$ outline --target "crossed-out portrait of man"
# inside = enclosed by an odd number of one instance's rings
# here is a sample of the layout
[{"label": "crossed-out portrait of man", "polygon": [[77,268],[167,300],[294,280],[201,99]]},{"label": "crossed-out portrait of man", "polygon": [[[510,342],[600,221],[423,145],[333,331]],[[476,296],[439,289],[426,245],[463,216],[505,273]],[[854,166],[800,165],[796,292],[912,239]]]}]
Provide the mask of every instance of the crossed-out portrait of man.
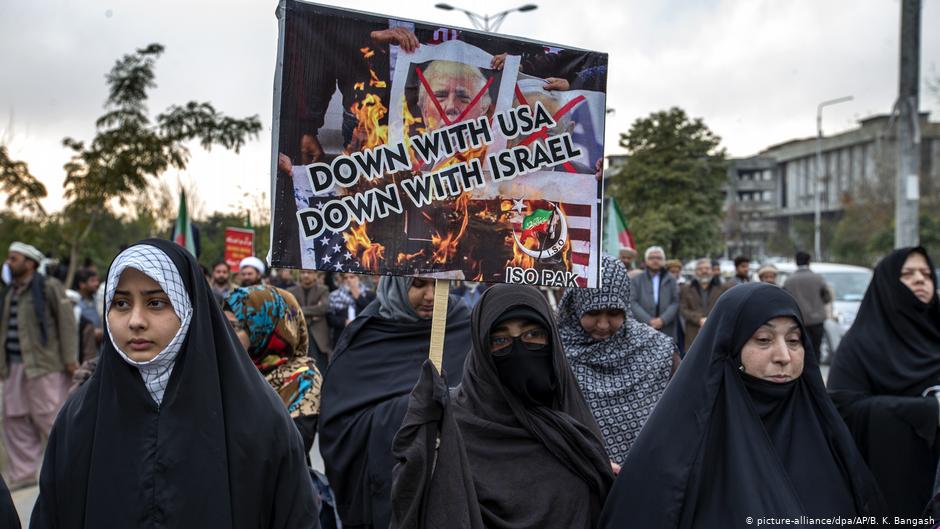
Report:
[{"label": "crossed-out portrait of man", "polygon": [[493,105],[489,90],[490,82],[479,68],[465,63],[446,60],[434,60],[429,63],[425,69],[415,68],[419,80],[418,93],[418,105],[427,130],[432,130],[462,121],[475,119],[481,116],[489,114]]}]

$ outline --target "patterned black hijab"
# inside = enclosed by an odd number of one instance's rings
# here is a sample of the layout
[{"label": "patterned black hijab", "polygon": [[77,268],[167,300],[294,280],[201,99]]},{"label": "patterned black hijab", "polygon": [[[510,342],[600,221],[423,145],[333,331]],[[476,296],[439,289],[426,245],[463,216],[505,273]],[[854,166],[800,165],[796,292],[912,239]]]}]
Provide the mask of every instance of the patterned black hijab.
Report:
[{"label": "patterned black hijab", "polygon": [[[667,336],[633,318],[630,309],[630,280],[622,263],[606,255],[603,258],[603,287],[596,289],[571,289],[566,292],[559,306],[559,330],[567,358],[602,432],[610,458],[622,465],[630,448],[665,389],[671,372],[673,352],[676,348],[674,342]],[[618,309],[625,314],[624,324],[614,335],[604,341],[595,341],[582,327],[579,320],[588,311]]]}]

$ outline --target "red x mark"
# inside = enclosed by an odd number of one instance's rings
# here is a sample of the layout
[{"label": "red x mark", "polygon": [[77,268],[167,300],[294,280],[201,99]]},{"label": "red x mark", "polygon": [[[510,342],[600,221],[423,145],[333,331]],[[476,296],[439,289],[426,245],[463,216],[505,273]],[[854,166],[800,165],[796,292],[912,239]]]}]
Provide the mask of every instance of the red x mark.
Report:
[{"label": "red x mark", "polygon": [[[555,112],[552,117],[557,122],[559,118],[571,111],[577,105],[586,100],[582,94],[567,103]],[[540,131],[534,132],[521,142],[521,145],[526,146],[537,140],[545,138],[548,134],[548,127],[543,127]],[[529,105],[529,104],[517,84],[515,90],[515,95],[522,105]],[[563,167],[569,172],[576,172],[576,168],[569,162],[564,162]]]},{"label": "red x mark", "polygon": [[[450,125],[454,123],[449,121],[444,110],[435,96],[420,67],[416,67],[416,73],[439,113],[446,125]],[[476,105],[493,82],[493,78],[489,77],[486,83],[466,108],[462,112],[456,121],[459,122],[463,120],[472,108]]]}]

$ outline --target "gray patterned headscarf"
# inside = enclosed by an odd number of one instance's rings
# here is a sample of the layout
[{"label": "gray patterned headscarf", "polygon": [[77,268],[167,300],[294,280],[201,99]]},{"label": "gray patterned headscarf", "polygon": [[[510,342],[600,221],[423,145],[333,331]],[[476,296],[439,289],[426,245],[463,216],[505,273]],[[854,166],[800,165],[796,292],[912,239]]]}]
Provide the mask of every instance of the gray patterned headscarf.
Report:
[{"label": "gray patterned headscarf", "polygon": [[121,274],[128,268],[134,268],[157,282],[170,299],[173,308],[181,323],[180,329],[166,347],[151,360],[143,362],[134,361],[126,354],[115,340],[108,325],[108,333],[112,343],[124,361],[138,369],[148,391],[158,406],[160,405],[177,357],[187,335],[193,312],[192,305],[179,271],[168,256],[162,250],[150,245],[135,245],[120,253],[112,264],[108,275],[105,296],[105,314],[108,315]]},{"label": "gray patterned headscarf", "polygon": [[[669,381],[675,344],[669,337],[634,319],[630,310],[630,281],[625,268],[619,261],[605,255],[603,259],[603,287],[596,289],[568,289],[559,304],[559,329],[567,358],[604,437],[609,457],[618,464],[623,464],[629,450]],[[579,320],[587,311],[621,309],[625,314],[625,322],[618,332],[604,341],[595,341],[582,327]]]}]

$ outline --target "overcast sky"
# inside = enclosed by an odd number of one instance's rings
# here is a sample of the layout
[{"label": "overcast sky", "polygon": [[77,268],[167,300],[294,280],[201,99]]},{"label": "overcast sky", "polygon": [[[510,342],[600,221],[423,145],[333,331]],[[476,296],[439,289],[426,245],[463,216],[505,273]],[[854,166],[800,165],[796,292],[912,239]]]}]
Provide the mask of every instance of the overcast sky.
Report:
[{"label": "overcast sky", "polygon": [[[608,106],[616,110],[606,123],[607,155],[623,152],[616,142],[635,119],[675,105],[704,120],[733,156],[745,156],[791,138],[814,136],[816,104],[824,100],[852,94],[854,101],[825,109],[823,129],[828,134],[853,127],[856,119],[889,111],[897,95],[899,0],[617,0],[540,1],[538,11],[510,14],[500,29],[502,33],[609,53]],[[207,154],[194,144],[192,162],[185,173],[167,172],[168,181],[194,182],[200,193],[203,211],[244,209],[245,196],[269,191],[272,90],[277,43],[276,2],[255,0],[45,0],[5,2],[0,20],[0,141],[8,145],[13,158],[24,160],[49,189],[48,209],[62,207],[63,165],[70,155],[60,144],[64,136],[90,140],[106,94],[104,76],[119,56],[155,41],[167,47],[157,66],[157,89],[151,92],[150,109],[154,115],[168,106],[194,99],[211,101],[220,111],[237,116],[260,115],[266,130],[237,156],[220,149]],[[926,80],[940,78],[940,37],[934,29],[940,22],[940,0],[925,0],[922,14],[921,107],[940,119],[940,102],[926,90]],[[362,2],[324,2],[397,17],[463,27],[470,25],[463,13],[434,9],[434,1]],[[525,3],[490,0],[455,0],[452,4],[490,14]]]}]

